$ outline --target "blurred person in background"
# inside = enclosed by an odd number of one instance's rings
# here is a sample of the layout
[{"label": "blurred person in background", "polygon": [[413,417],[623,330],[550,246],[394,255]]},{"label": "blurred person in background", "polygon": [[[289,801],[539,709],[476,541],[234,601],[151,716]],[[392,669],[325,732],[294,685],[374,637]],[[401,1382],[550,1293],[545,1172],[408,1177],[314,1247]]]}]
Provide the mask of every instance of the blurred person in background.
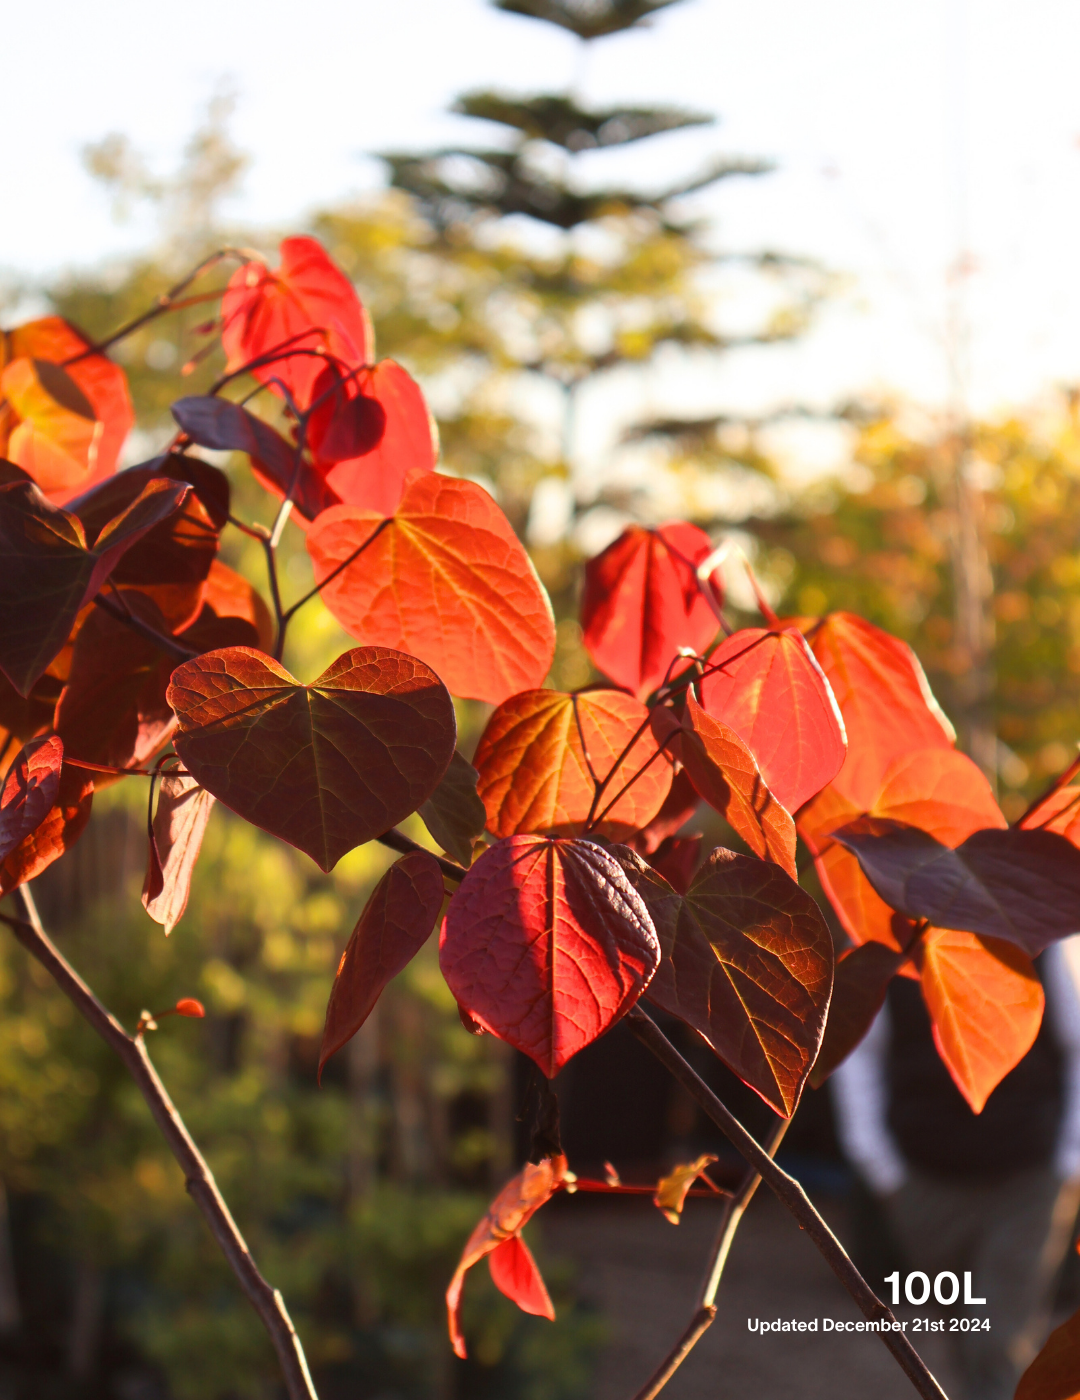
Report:
[{"label": "blurred person in background", "polygon": [[990,1329],[951,1333],[967,1400],[1012,1400],[1019,1376],[1036,1354],[1048,1330],[1054,1285],[1072,1238],[1080,1196],[1080,934],[1048,947],[1037,963],[1046,995],[1046,1011],[1034,1045],[992,1093],[981,1113],[975,1115],[955,1085],[935,1046],[930,1020],[917,982],[897,976],[868,1035],[831,1078],[838,1135],[846,1156],[879,1202],[908,1270],[926,1273],[932,1289],[937,1273],[971,1274],[971,1295],[986,1305],[963,1307],[963,1288],[955,1309],[943,1308],[931,1291],[921,1315],[948,1315],[988,1321]]}]

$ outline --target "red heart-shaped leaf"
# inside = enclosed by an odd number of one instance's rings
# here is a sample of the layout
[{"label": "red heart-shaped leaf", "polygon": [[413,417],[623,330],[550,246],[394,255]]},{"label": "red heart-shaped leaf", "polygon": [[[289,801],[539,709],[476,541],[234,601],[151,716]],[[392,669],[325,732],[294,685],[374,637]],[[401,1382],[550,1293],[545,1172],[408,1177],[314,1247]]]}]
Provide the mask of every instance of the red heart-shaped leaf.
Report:
[{"label": "red heart-shaped leaf", "polygon": [[364,908],[341,957],[327,1007],[318,1068],[319,1079],[326,1061],[347,1043],[362,1026],[388,982],[408,964],[430,935],[444,897],[443,877],[436,859],[425,851],[413,851],[396,861],[380,880]]},{"label": "red heart-shaped leaf", "polygon": [[585,645],[596,666],[611,679],[643,699],[660,685],[682,646],[700,654],[716,635],[719,623],[697,580],[696,568],[714,549],[707,534],[692,524],[674,522],[652,529],[629,526],[609,547],[586,564],[582,617]]},{"label": "red heart-shaped leaf", "polygon": [[456,726],[452,701],[436,674],[414,657],[380,647],[357,648],[342,655],[311,685],[302,685],[271,658],[243,646],[210,652],[176,668],[167,695],[181,725],[174,744],[187,769],[204,787],[239,815],[305,851],[327,871],[349,850],[383,833],[418,807],[435,789],[455,752]]},{"label": "red heart-shaped leaf", "polygon": [[548,598],[508,520],[488,493],[472,482],[419,471],[411,479],[392,517],[350,506],[335,506],[321,514],[306,538],[324,602],[343,627],[360,642],[399,648],[432,665],[455,695],[498,703],[521,691],[539,686],[548,672],[554,653],[554,623]]},{"label": "red heart-shaped leaf", "polygon": [[261,262],[251,261],[234,272],[222,300],[222,341],[230,373],[263,356],[270,356],[286,345],[295,351],[251,369],[254,376],[280,394],[283,382],[301,410],[310,404],[314,385],[326,363],[319,352],[328,352],[350,368],[372,359],[373,339],[365,312],[353,286],[316,240],[306,236],[285,239],[280,245],[281,263],[273,272]]},{"label": "red heart-shaped leaf", "polygon": [[595,815],[604,814],[599,832],[622,840],[657,814],[671,785],[671,763],[661,755],[649,724],[647,707],[621,691],[597,690],[571,694],[548,690],[528,690],[502,703],[490,717],[475,754],[480,796],[487,811],[488,829],[500,838],[527,831],[569,836],[581,833],[593,807],[596,783],[607,781]]},{"label": "red heart-shaped leaf", "polygon": [[608,1029],[639,997],[659,962],[659,947],[649,914],[615,858],[591,841],[518,835],[496,843],[476,861],[452,899],[442,926],[439,963],[454,996],[484,1028],[526,1053],[552,1078],[572,1056]]},{"label": "red heart-shaped leaf", "polygon": [[796,630],[744,629],[732,635],[710,656],[708,668],[698,687],[703,708],[736,732],[753,754],[767,786],[792,814],[836,776],[845,761],[846,747],[843,724],[831,690],[801,634]]}]

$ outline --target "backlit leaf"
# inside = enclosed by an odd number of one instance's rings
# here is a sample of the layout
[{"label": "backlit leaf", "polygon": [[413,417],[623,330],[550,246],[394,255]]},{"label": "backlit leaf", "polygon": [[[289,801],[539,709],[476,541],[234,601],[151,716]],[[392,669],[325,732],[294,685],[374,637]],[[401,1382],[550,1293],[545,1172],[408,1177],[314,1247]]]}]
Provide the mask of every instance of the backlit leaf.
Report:
[{"label": "backlit leaf", "polygon": [[0,894],[7,894],[19,885],[33,879],[69,849],[82,833],[89,819],[94,789],[90,774],[66,764],[62,768],[56,799],[43,820],[10,851],[0,865]]},{"label": "backlit leaf", "polygon": [[[617,797],[599,829],[602,834],[621,838],[642,827],[657,814],[671,785],[671,764],[657,750],[646,707],[621,691],[593,690],[574,695],[550,690],[528,690],[502,703],[490,717],[475,754],[480,796],[486,808],[488,829],[500,838],[527,831],[569,836],[580,834],[592,809],[596,782],[609,780],[595,812],[597,816]],[[634,776],[649,762],[639,778]]]},{"label": "backlit leaf", "polygon": [[57,800],[63,755],[63,743],[57,736],[32,739],[19,753],[7,773],[0,796],[0,864],[43,822]]},{"label": "backlit leaf", "polygon": [[1015,1400],[1077,1400],[1080,1395],[1080,1309],[1052,1331],[1044,1346],[1021,1377],[1015,1393]]},{"label": "backlit leaf", "polygon": [[833,833],[833,838],[854,852],[875,889],[891,907],[913,919],[926,919],[937,927],[961,929],[1014,943],[1032,956],[1057,939],[1077,931],[1080,924],[1080,851],[1056,833],[1018,829],[980,829],[952,850],[924,831],[892,821],[866,816]]},{"label": "backlit leaf", "polygon": [[570,1177],[565,1156],[557,1156],[527,1164],[499,1193],[468,1239],[446,1295],[450,1338],[456,1355],[464,1359],[466,1351],[460,1324],[461,1298],[465,1274],[482,1259],[494,1253],[503,1242],[518,1235],[530,1218]]},{"label": "backlit leaf", "polygon": [[834,784],[859,811],[870,810],[892,761],[909,750],[952,747],[955,736],[929,688],[917,658],[904,642],[852,613],[836,612],[808,626],[811,648],[829,682],[841,712],[848,737],[848,756]]},{"label": "backlit leaf", "polygon": [[554,1321],[555,1311],[536,1262],[520,1234],[515,1234],[503,1241],[488,1257],[489,1270],[493,1281],[498,1289],[524,1312]]},{"label": "backlit leaf", "polygon": [[700,795],[720,813],[758,856],[776,862],[793,878],[797,878],[795,861],[796,833],[793,818],[766,786],[752,752],[734,730],[708,713],[688,693],[685,708],[682,753],[686,772]]},{"label": "backlit leaf", "polygon": [[443,876],[433,855],[414,850],[395,862],[380,880],[364,908],[341,957],[328,1002],[318,1069],[319,1078],[327,1060],[347,1043],[362,1026],[388,982],[408,964],[429,937],[439,913],[444,894]]},{"label": "backlit leaf", "polygon": [[822,1045],[810,1075],[811,1087],[819,1088],[865,1036],[884,1002],[889,983],[904,961],[904,954],[886,946],[881,941],[870,941],[842,953],[836,962],[833,989]]},{"label": "backlit leaf", "polygon": [[1080,786],[1068,785],[1056,789],[1019,823],[1025,829],[1040,829],[1055,832],[1064,836],[1074,845],[1080,845]]},{"label": "backlit leaf", "polygon": [[471,863],[474,843],[484,831],[486,816],[484,805],[477,792],[478,775],[476,769],[456,750],[447,770],[435,791],[417,810],[430,834],[455,861],[467,868]]},{"label": "backlit leaf", "polygon": [[1031,1048],[1040,1028],[1045,1001],[1042,985],[1029,957],[1013,944],[995,938],[983,939],[972,933],[933,928],[924,936],[922,958],[922,989],[933,1027],[934,1039],[942,1059],[974,1113],[980,1113],[990,1094]]},{"label": "backlit leaf", "polygon": [[239,815],[305,851],[326,871],[345,853],[392,827],[431,795],[449,764],[455,747],[456,727],[452,701],[436,675],[421,660],[381,647],[362,647],[344,653],[311,685],[302,685],[271,658],[244,646],[210,652],[176,668],[167,695],[181,725],[174,744],[186,767],[204,787]]},{"label": "backlit leaf", "polygon": [[700,654],[710,644],[718,629],[717,618],[698,584],[695,569],[714,549],[706,532],[691,524],[675,522],[652,529],[630,525],[609,547],[586,564],[582,617],[585,647],[599,670],[643,699],[662,683],[681,646]]},{"label": "backlit leaf", "polygon": [[160,780],[158,803],[151,830],[147,871],[142,894],[143,906],[152,919],[163,925],[165,934],[169,935],[184,913],[188,901],[193,873],[215,798],[188,775],[166,774]]},{"label": "backlit leaf", "polygon": [[247,454],[259,480],[280,498],[291,493],[297,511],[307,522],[338,501],[338,497],[306,459],[298,459],[296,449],[272,427],[238,404],[212,396],[181,398],[170,407],[174,418],[188,437],[199,445],[217,450],[241,451]]},{"label": "backlit leaf", "polygon": [[844,727],[832,693],[803,638],[797,630],[744,629],[730,636],[710,657],[706,674],[697,685],[703,709],[733,730],[749,748],[769,789],[791,814],[836,777],[846,758]]},{"label": "backlit leaf", "polygon": [[[83,354],[91,342],[60,317],[52,316],[24,324],[0,336],[0,380],[14,361],[24,362],[13,378],[15,396],[30,413],[24,419],[14,400],[0,396],[0,453],[24,468],[53,502],[60,504],[113,472],[125,440],[135,420],[124,371],[103,354]],[[50,435],[50,419],[59,416],[60,439]],[[28,376],[26,364],[39,366]]]},{"label": "backlit leaf", "polygon": [[[681,768],[673,775],[670,789],[656,815],[641,827],[628,843],[641,854],[649,856],[667,839],[675,836],[694,815],[700,806],[701,799],[685,771]],[[671,753],[671,746],[665,748],[665,753]]]},{"label": "backlit leaf", "polygon": [[348,633],[363,643],[399,648],[428,662],[455,695],[497,703],[543,682],[554,655],[554,624],[548,598],[508,520],[488,493],[472,482],[421,471],[411,478],[396,512],[388,517],[353,506],[335,506],[322,514],[306,538],[324,602]]},{"label": "backlit leaf", "polygon": [[79,610],[95,596],[126,550],[183,506],[191,487],[162,479],[151,481],[122,513],[108,523],[89,548],[81,522],[73,515],[49,503],[33,485],[22,482],[0,487],[0,666],[21,695],[26,695],[66,642]]},{"label": "backlit leaf", "polygon": [[204,604],[210,607],[218,618],[238,618],[250,624],[257,638],[258,648],[266,652],[271,650],[274,638],[274,621],[269,609],[261,596],[247,580],[217,559],[212,564],[203,592]]},{"label": "backlit leaf", "polygon": [[311,351],[325,351],[351,367],[362,365],[372,358],[372,338],[366,315],[353,286],[318,243],[310,237],[292,237],[281,242],[279,267],[273,272],[260,262],[251,261],[234,272],[222,300],[223,342],[230,373],[290,342],[296,353],[251,370],[255,377],[280,393],[275,379],[284,383],[301,410],[309,405],[315,381],[325,366],[325,360]]},{"label": "backlit leaf", "polygon": [[683,897],[628,851],[621,858],[654,919],[663,957],[647,992],[647,998],[697,1031],[723,1060],[777,1112],[789,1117],[796,1107],[803,1086],[820,1047],[833,981],[833,944],[827,925],[813,900],[777,865],[718,848],[711,854]]},{"label": "backlit leaf", "polygon": [[[413,470],[434,471],[438,457],[438,433],[419,386],[403,368],[389,359],[361,372],[322,409],[313,413],[308,432],[315,464],[342,503],[388,515],[395,511],[403,494],[407,475]],[[341,419],[345,406],[364,405],[366,412],[353,411],[354,431],[360,439],[367,428],[370,439],[349,444],[344,436],[337,445],[329,435],[335,425],[334,408],[338,407],[337,420]]]},{"label": "backlit leaf", "polygon": [[672,1225],[678,1225],[688,1192],[695,1182],[705,1174],[707,1167],[718,1160],[714,1154],[703,1154],[692,1162],[679,1165],[659,1180],[653,1201]]},{"label": "backlit leaf", "polygon": [[450,902],[440,937],[440,966],[455,997],[483,1027],[529,1055],[550,1078],[572,1057],[603,1033],[636,1001],[656,970],[660,953],[649,912],[613,856],[592,841],[519,835],[498,842],[478,858]]}]

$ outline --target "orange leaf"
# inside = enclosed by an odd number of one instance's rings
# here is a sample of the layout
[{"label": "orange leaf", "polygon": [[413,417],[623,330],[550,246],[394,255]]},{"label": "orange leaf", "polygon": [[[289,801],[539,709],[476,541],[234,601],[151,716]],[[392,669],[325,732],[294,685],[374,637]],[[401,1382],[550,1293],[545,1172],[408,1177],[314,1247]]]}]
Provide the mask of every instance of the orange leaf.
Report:
[{"label": "orange leaf", "polygon": [[1043,989],[1030,958],[1012,943],[963,932],[931,928],[924,939],[922,965],[922,985],[937,1048],[954,1081],[975,1113],[980,1113],[991,1093],[1029,1050],[1039,1031],[1045,1003]]},{"label": "orange leaf", "polygon": [[508,520],[488,493],[472,482],[444,477],[431,472],[415,472],[396,511],[389,517],[353,506],[334,506],[320,514],[306,538],[325,604],[350,635],[367,644],[393,647],[420,658],[434,668],[454,695],[497,703],[543,682],[554,654],[554,623],[547,595]]},{"label": "orange leaf", "polygon": [[493,1281],[498,1289],[524,1312],[555,1321],[555,1312],[539,1269],[529,1249],[518,1233],[501,1242],[488,1257],[489,1270]]},{"label": "orange leaf", "polygon": [[493,1253],[504,1241],[518,1234],[531,1217],[565,1181],[574,1179],[567,1169],[566,1157],[561,1155],[533,1164],[529,1163],[502,1189],[468,1239],[446,1294],[450,1338],[455,1352],[461,1359],[467,1355],[460,1327],[461,1296],[465,1275],[481,1259]]},{"label": "orange leaf", "polygon": [[1021,824],[1023,829],[1042,829],[1063,835],[1074,845],[1080,846],[1080,786],[1069,785],[1056,789],[1025,817]]},{"label": "orange leaf", "polygon": [[1015,1393],[1015,1400],[1080,1400],[1080,1309],[1053,1331],[1042,1349],[1022,1376]]},{"label": "orange leaf", "polygon": [[[102,354],[91,354],[72,363],[64,364],[87,349],[91,342],[60,317],[51,316],[24,324],[0,336],[0,371],[16,360],[45,362],[51,367],[34,376],[50,399],[49,383],[68,386],[53,403],[62,405],[66,396],[83,410],[74,417],[84,417],[87,406],[95,424],[92,463],[88,454],[71,459],[63,448],[58,453],[47,433],[42,434],[31,416],[28,431],[18,436],[21,413],[13,402],[0,407],[0,456],[7,456],[30,473],[53,502],[61,504],[112,473],[135,418],[123,369]],[[27,382],[25,368],[16,375],[17,395],[27,390],[36,398],[39,390]],[[48,413],[48,405],[39,400]]]},{"label": "orange leaf", "polygon": [[90,773],[65,764],[62,769],[59,787],[55,802],[38,826],[24,838],[6,857],[0,867],[0,894],[6,894],[22,883],[33,879],[63,854],[80,836],[89,819],[94,789]]},{"label": "orange leaf", "polygon": [[247,580],[216,558],[210,568],[202,598],[218,618],[235,617],[250,623],[257,633],[259,649],[271,652],[274,638],[274,623],[269,609],[261,596]]},{"label": "orange leaf", "polygon": [[[618,840],[643,826],[657,814],[671,786],[671,764],[657,755],[657,743],[649,727],[647,707],[620,691],[596,690],[574,695],[548,690],[528,690],[506,701],[491,715],[473,759],[479,775],[478,791],[487,811],[489,830],[500,838],[524,832],[580,835],[594,799],[594,780],[609,780],[596,812],[602,811],[651,758],[653,762],[616,802],[597,830]],[[640,736],[619,760],[639,730]]]},{"label": "orange leaf", "polygon": [[653,1202],[673,1225],[679,1224],[681,1212],[690,1188],[699,1178],[704,1176],[708,1166],[718,1160],[715,1155],[703,1154],[694,1161],[676,1166],[670,1173],[659,1180]]},{"label": "orange leaf", "polygon": [[687,774],[702,797],[722,815],[758,856],[776,862],[794,879],[798,877],[795,862],[796,832],[793,818],[766,786],[753,755],[734,730],[704,711],[688,693],[684,717],[683,758]]},{"label": "orange leaf", "polygon": [[92,405],[64,369],[47,361],[19,358],[10,362],[0,375],[0,393],[20,420],[11,433],[8,445],[10,459],[25,470],[47,494],[82,487],[87,478],[94,476],[103,425],[96,420]]}]

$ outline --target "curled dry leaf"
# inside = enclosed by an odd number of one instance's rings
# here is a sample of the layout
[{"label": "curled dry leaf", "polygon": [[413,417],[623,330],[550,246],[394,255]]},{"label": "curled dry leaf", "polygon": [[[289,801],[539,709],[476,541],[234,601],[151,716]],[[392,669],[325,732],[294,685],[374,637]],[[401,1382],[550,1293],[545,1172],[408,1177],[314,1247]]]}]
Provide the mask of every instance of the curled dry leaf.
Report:
[{"label": "curled dry leaf", "polygon": [[668,1174],[659,1180],[653,1202],[671,1224],[678,1225],[687,1194],[696,1181],[704,1176],[708,1167],[719,1159],[713,1154],[703,1154],[692,1162],[678,1165]]},{"label": "curled dry leaf", "polygon": [[253,368],[252,374],[279,394],[284,383],[298,407],[305,410],[311,402],[314,385],[325,366],[324,352],[343,362],[347,368],[363,365],[373,357],[373,338],[367,316],[352,284],[315,239],[308,237],[291,237],[280,243],[281,264],[274,272],[256,260],[243,265],[232,276],[222,300],[222,339],[230,373],[263,356],[269,357],[288,343],[294,352]]},{"label": "curled dry leaf", "polygon": [[796,880],[796,831],[793,817],[767,787],[751,751],[734,730],[708,713],[688,694],[685,708],[682,751],[685,770],[697,792],[720,813],[758,856],[775,862]]},{"label": "curled dry leaf", "polygon": [[58,796],[63,755],[63,742],[57,735],[33,739],[17,754],[6,775],[0,795],[0,865],[29,836],[39,827],[55,804]]},{"label": "curled dry leaf", "polygon": [[59,504],[114,472],[123,444],[135,420],[124,371],[103,353],[84,354],[91,342],[61,317],[51,316],[20,325],[0,336],[0,377],[4,382],[0,412],[0,455],[25,470],[51,500]]},{"label": "curled dry leaf", "polygon": [[245,646],[212,651],[175,669],[167,696],[180,722],[174,745],[184,764],[200,784],[236,813],[309,854],[326,871],[346,852],[384,832],[413,811],[434,792],[455,751],[456,725],[452,700],[434,672],[417,659],[383,647],[357,648],[343,654],[311,685],[300,684],[279,663]]},{"label": "curled dry leaf", "polygon": [[675,522],[652,529],[631,525],[605,550],[586,564],[582,617],[584,645],[599,671],[643,700],[661,684],[682,647],[700,654],[717,634],[718,621],[696,578],[696,568],[714,549],[707,533],[690,524]]},{"label": "curled dry leaf", "polygon": [[531,1217],[572,1175],[567,1170],[566,1157],[559,1155],[528,1164],[502,1189],[468,1239],[446,1295],[450,1339],[456,1355],[465,1359],[466,1349],[460,1323],[462,1288],[468,1270],[512,1239],[518,1240],[524,1253],[517,1251],[504,1257],[492,1272],[496,1285],[527,1310],[554,1319],[554,1312],[531,1255],[520,1239],[520,1232]]},{"label": "curled dry leaf", "polygon": [[184,913],[189,898],[192,876],[215,798],[189,775],[165,774],[160,781],[157,810],[149,834],[148,865],[142,893],[143,906],[152,919],[163,925],[165,934],[169,935]]},{"label": "curled dry leaf", "polygon": [[923,941],[921,965],[923,994],[932,1021],[935,1044],[947,1069],[974,1113],[980,1113],[991,1093],[1031,1048],[1039,1031],[1045,1004],[1044,990],[1030,958],[1012,943],[959,931],[930,928]]},{"label": "curled dry leaf", "polygon": [[490,495],[474,483],[420,471],[410,478],[396,511],[390,516],[352,506],[336,506],[324,512],[306,536],[323,602],[346,630],[360,642],[398,648],[430,664],[454,694],[498,704],[516,693],[542,684],[554,656],[554,623],[547,595],[511,525]]},{"label": "curled dry leaf", "polygon": [[449,856],[466,868],[472,863],[474,843],[484,831],[486,816],[484,805],[477,792],[478,772],[456,749],[447,770],[433,794],[418,808],[418,813],[433,838]]},{"label": "curled dry leaf", "polygon": [[1077,931],[1080,902],[1080,851],[1061,835],[1043,830],[991,829],[976,831],[953,850],[920,829],[886,819],[865,816],[833,833],[833,838],[855,854],[865,874],[890,907],[912,919],[925,919],[937,927],[961,929],[1014,943],[1032,957],[1052,942]]},{"label": "curled dry leaf", "polygon": [[648,910],[613,856],[592,841],[520,835],[499,841],[478,858],[450,902],[440,937],[440,966],[454,996],[483,1027],[530,1056],[547,1076],[553,1077],[571,1057],[608,1029],[637,999],[657,968],[660,951]]},{"label": "curled dry leaf", "polygon": [[529,690],[515,696],[498,707],[489,720],[476,751],[475,762],[480,777],[479,793],[486,809],[489,830],[500,838],[529,831],[560,835],[580,835],[592,810],[597,781],[607,783],[597,807],[597,816],[613,803],[597,830],[619,840],[643,826],[657,814],[671,786],[672,766],[658,751],[646,707],[623,692],[597,689],[574,695],[552,690]]},{"label": "curled dry leaf", "polygon": [[65,645],[79,610],[95,596],[127,549],[183,505],[191,488],[186,484],[155,478],[130,505],[102,529],[91,547],[79,518],[49,503],[33,484],[16,482],[0,488],[0,668],[24,697]]},{"label": "curled dry leaf", "polygon": [[792,814],[836,777],[845,762],[847,745],[843,721],[827,680],[801,634],[796,630],[743,629],[729,637],[711,654],[706,672],[698,684],[702,706],[711,716],[721,720],[741,738],[753,755],[766,783],[787,811]]},{"label": "curled dry leaf", "polygon": [[685,896],[677,894],[662,878],[625,847],[617,853],[652,916],[663,951],[660,966],[647,991],[648,999],[698,1032],[729,1067],[779,1114],[792,1115],[821,1043],[832,988],[833,946],[829,930],[813,899],[777,865],[717,848],[698,872]]},{"label": "curled dry leaf", "polygon": [[429,937],[439,913],[444,895],[443,877],[436,859],[426,852],[414,850],[395,862],[380,880],[358,920],[340,960],[327,1007],[318,1068],[319,1079],[326,1061],[347,1043],[362,1026],[388,982],[408,964]]}]

